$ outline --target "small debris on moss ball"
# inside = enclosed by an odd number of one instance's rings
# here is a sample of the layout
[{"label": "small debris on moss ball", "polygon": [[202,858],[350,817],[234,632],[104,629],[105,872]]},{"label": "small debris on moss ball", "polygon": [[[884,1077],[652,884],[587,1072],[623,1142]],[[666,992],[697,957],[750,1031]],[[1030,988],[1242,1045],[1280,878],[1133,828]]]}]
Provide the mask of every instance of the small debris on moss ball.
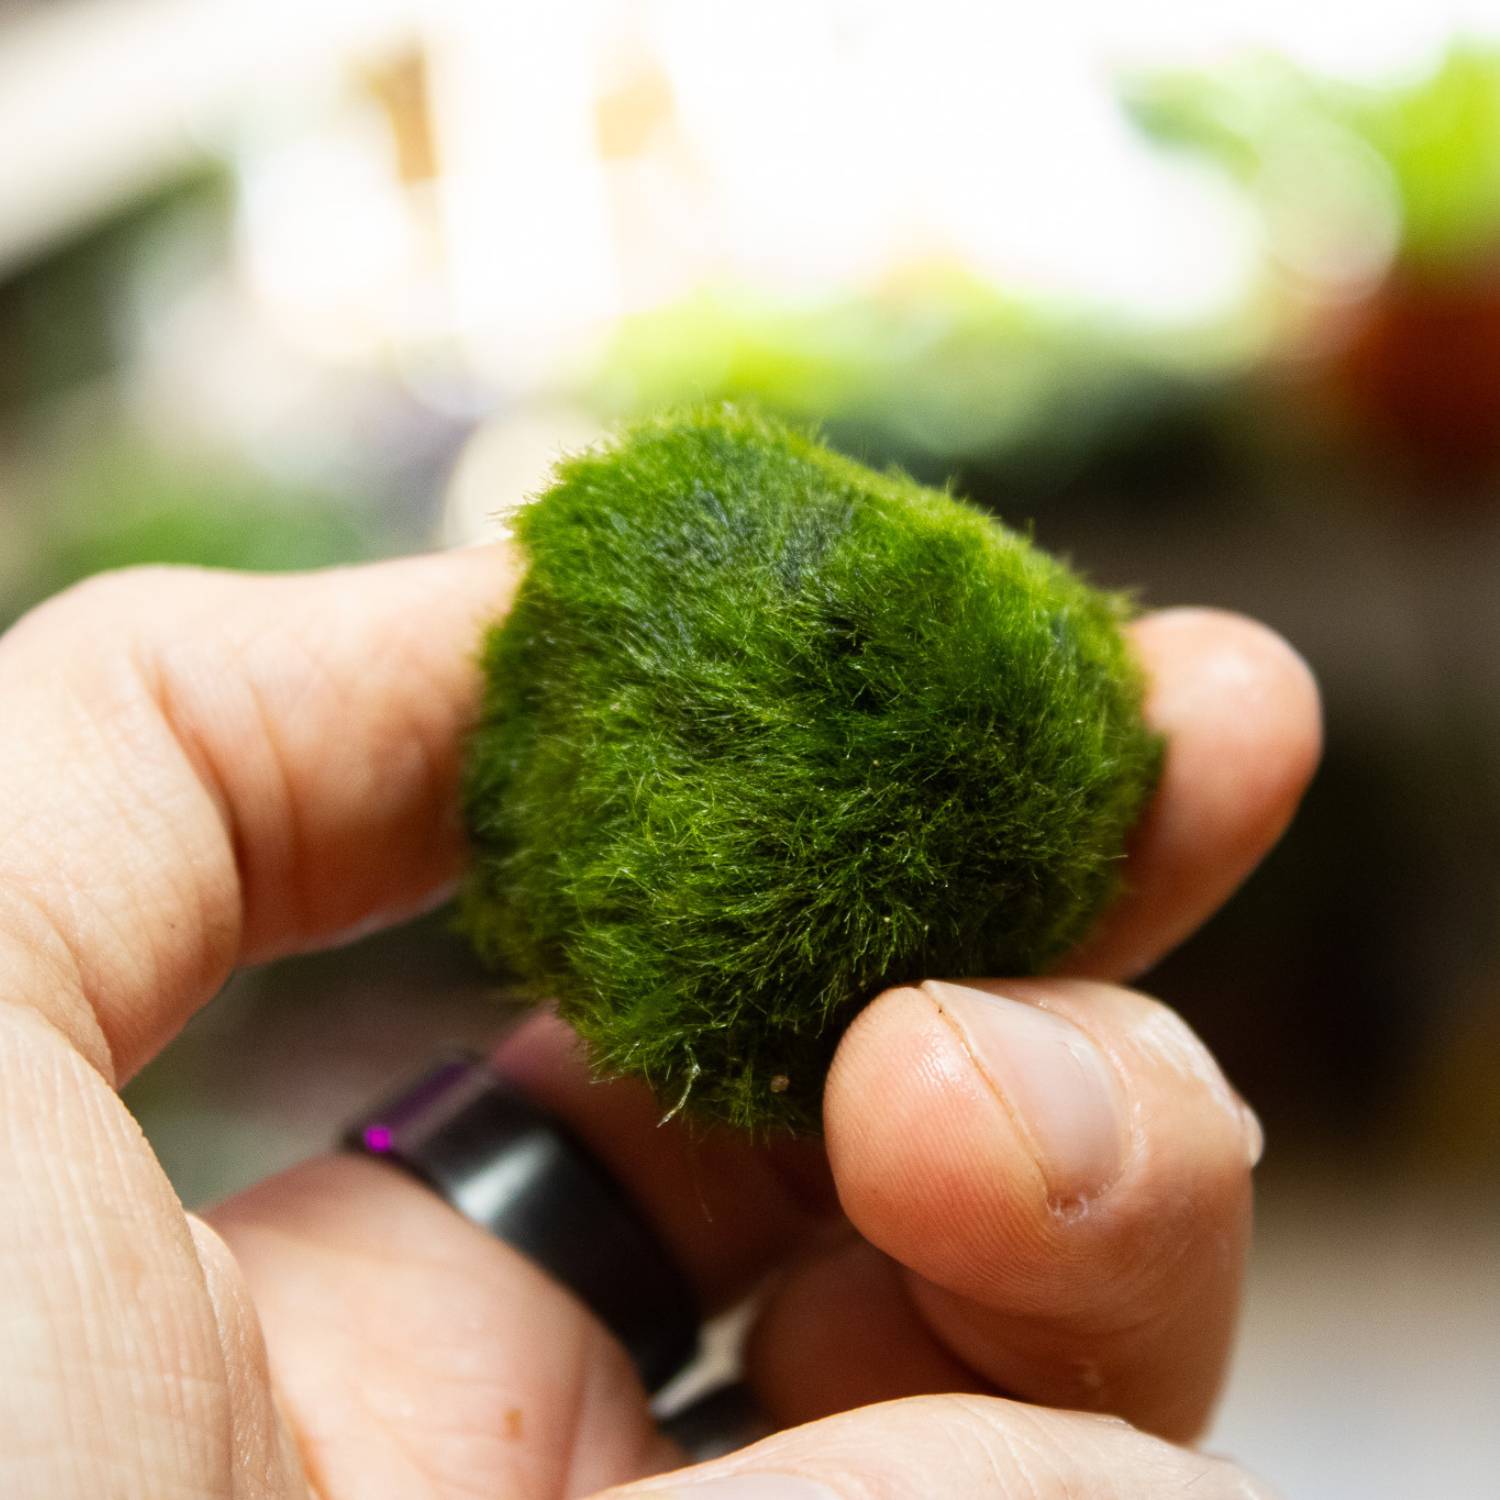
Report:
[{"label": "small debris on moss ball", "polygon": [[600,1072],[645,1078],[668,1111],[769,1133],[817,1131],[823,1081],[839,1036],[860,1007],[884,987],[929,978],[1037,973],[1079,941],[1118,886],[1125,842],[1155,782],[1161,747],[1141,718],[1142,678],[1121,632],[1128,601],[1097,590],[980,509],[895,473],[876,473],[761,415],[726,406],[667,414],[625,429],[606,447],[563,461],[552,486],[515,517],[528,568],[510,613],[486,636],[482,716],[468,746],[464,807],[475,858],[460,900],[460,921],[483,957],[521,976],[579,1030]]}]

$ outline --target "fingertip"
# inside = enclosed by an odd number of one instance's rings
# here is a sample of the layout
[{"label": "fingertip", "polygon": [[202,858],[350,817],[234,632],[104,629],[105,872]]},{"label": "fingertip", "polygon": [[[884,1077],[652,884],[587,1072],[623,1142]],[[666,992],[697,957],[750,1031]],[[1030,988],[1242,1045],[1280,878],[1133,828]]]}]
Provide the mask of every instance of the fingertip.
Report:
[{"label": "fingertip", "polygon": [[1147,996],[1090,980],[929,981],[880,996],[844,1038],[830,1077],[824,1112],[830,1157],[847,1216],[868,1241],[907,1268],[912,1297],[946,1349],[1000,1387],[1052,1404],[1120,1410],[1160,1432],[1182,1438],[1199,1430],[1219,1383],[1232,1336],[1249,1221],[1250,1173],[1257,1147],[1240,1102],[1201,1043],[1178,1018]]},{"label": "fingertip", "polygon": [[1035,1217],[1029,1210],[1046,1201],[1046,1186],[1013,1121],[978,1068],[943,1007],[925,989],[903,986],[882,993],[864,1009],[839,1044],[825,1089],[824,1122],[829,1161],[844,1212],[866,1239],[901,1262],[943,1279],[967,1285],[993,1276],[992,1247],[1025,1230]]},{"label": "fingertip", "polygon": [[1244,791],[1246,775],[1256,774],[1261,810],[1284,808],[1288,816],[1315,769],[1322,749],[1321,694],[1308,662],[1282,635],[1258,620],[1229,611],[1202,607],[1180,607],[1151,614],[1133,626],[1133,637],[1149,678],[1146,712],[1152,724],[1174,744],[1192,751],[1201,768],[1210,761],[1210,751],[1225,752],[1248,748],[1262,752],[1258,758],[1246,757],[1234,767],[1236,784]]},{"label": "fingertip", "polygon": [[1322,712],[1317,684],[1305,660],[1282,636],[1254,619],[1212,608],[1183,607],[1150,614],[1131,627],[1133,640],[1149,681],[1144,712],[1165,740],[1165,756],[1158,788],[1137,829],[1127,859],[1124,892],[1083,947],[1063,966],[1066,973],[1125,979],[1143,971],[1197,927],[1236,889],[1282,836],[1315,770],[1322,748]]}]

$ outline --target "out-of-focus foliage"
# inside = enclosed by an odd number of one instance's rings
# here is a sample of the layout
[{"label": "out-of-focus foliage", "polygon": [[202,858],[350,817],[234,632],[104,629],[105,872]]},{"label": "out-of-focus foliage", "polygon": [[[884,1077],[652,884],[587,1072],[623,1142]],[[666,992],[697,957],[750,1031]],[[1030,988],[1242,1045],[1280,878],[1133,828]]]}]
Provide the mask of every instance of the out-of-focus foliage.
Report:
[{"label": "out-of-focus foliage", "polygon": [[[836,446],[878,460],[896,460],[927,480],[955,475],[964,489],[1028,506],[1082,480],[1101,481],[1113,491],[1180,488],[1184,473],[1223,485],[1230,434],[1245,425],[1234,363],[1218,359],[1217,329],[1154,335],[1094,311],[1029,302],[956,270],[931,268],[907,274],[875,292],[789,304],[744,288],[719,288],[626,322],[609,352],[595,394],[605,416],[633,415],[685,400],[754,400],[795,421],[820,423]],[[1484,265],[1500,237],[1500,53],[1459,44],[1424,76],[1379,88],[1319,77],[1278,56],[1252,57],[1215,72],[1157,74],[1126,83],[1124,107],[1154,139],[1210,155],[1238,180],[1264,224],[1267,272],[1290,272],[1298,293],[1291,325],[1276,320],[1287,308],[1273,297],[1245,310],[1287,333],[1324,307],[1346,307],[1415,276],[1424,290],[1419,344],[1428,341],[1427,302],[1438,289]],[[1348,331],[1349,357],[1331,376],[1334,398],[1370,428],[1392,430],[1429,456],[1418,468],[1477,472],[1487,467],[1489,450],[1451,420],[1423,421],[1407,412],[1417,399],[1384,355],[1365,348],[1397,313],[1411,319],[1406,299],[1377,299]],[[1482,349],[1461,362],[1478,394],[1466,400],[1451,369],[1440,383],[1443,412],[1477,410],[1472,430],[1489,429],[1488,361]],[[1367,365],[1385,378],[1373,395]]]},{"label": "out-of-focus foliage", "polygon": [[262,571],[294,570],[361,560],[376,552],[369,522],[338,497],[256,473],[228,459],[166,452],[124,435],[101,444],[52,478],[39,498],[23,571],[11,579],[0,603],[0,624],[60,589],[99,571],[147,563],[172,563]]},{"label": "out-of-focus foliage", "polygon": [[1263,226],[1270,301],[1283,311],[1283,342],[1292,346],[1307,332],[1306,386],[1285,407],[1280,426],[1298,431],[1310,451],[1338,449],[1345,457],[1405,476],[1408,506],[1479,510],[1493,505],[1500,464],[1500,51],[1457,44],[1426,74],[1381,88],[1365,87],[1307,74],[1284,59],[1260,56],[1210,73],[1174,73],[1139,79],[1127,90],[1127,107],[1153,138],[1207,154],[1240,181]]},{"label": "out-of-focus foliage", "polygon": [[606,416],[634,415],[686,400],[751,400],[797,423],[819,423],[835,446],[876,461],[898,461],[920,477],[939,480],[977,467],[1012,491],[1032,495],[1063,487],[1085,469],[1101,465],[1127,472],[1137,452],[1170,427],[1177,452],[1199,447],[1199,421],[1213,394],[1213,362],[1194,339],[1152,341],[1079,311],[1058,311],[1010,296],[971,276],[945,269],[910,275],[879,293],[792,304],[742,289],[707,290],[683,303],[625,322],[608,355],[594,395]]},{"label": "out-of-focus foliage", "polygon": [[1466,260],[1500,240],[1500,53],[1474,45],[1455,45],[1431,73],[1390,87],[1373,88],[1311,75],[1280,56],[1260,56],[1212,73],[1168,73],[1135,80],[1126,90],[1125,102],[1136,121],[1158,141],[1205,150],[1257,193],[1271,185],[1277,162],[1307,162],[1337,149],[1364,151],[1382,169],[1399,213],[1399,255],[1410,262],[1430,264]]},{"label": "out-of-focus foliage", "polygon": [[99,571],[145,563],[176,563],[258,570],[294,569],[355,560],[372,554],[371,521],[336,495],[257,471],[244,457],[162,442],[117,412],[111,388],[128,383],[130,362],[155,311],[218,266],[227,251],[232,195],[225,168],[206,163],[128,204],[0,284],[0,342],[7,356],[0,369],[0,438],[15,439],[15,460],[4,475],[6,554],[0,564],[0,626],[54,592]]}]

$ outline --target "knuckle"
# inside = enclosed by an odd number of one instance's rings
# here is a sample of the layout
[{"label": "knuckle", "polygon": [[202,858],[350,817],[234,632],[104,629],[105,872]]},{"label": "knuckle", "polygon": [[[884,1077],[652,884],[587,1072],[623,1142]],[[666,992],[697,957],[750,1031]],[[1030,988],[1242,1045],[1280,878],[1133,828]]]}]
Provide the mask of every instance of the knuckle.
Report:
[{"label": "knuckle", "polygon": [[87,651],[78,653],[88,663],[129,654],[143,633],[181,607],[184,599],[202,592],[215,575],[206,570],[181,565],[145,564],[94,573],[64,588],[28,611],[6,634],[7,644],[44,653],[66,642],[86,643]]}]

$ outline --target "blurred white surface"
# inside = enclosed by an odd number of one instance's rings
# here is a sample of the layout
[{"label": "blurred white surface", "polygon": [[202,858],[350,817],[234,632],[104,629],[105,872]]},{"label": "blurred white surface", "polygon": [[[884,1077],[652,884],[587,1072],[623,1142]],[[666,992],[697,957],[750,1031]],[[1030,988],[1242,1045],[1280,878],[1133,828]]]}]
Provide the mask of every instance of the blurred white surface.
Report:
[{"label": "blurred white surface", "polygon": [[1500,1493],[1500,1197],[1493,1182],[1480,1191],[1331,1176],[1327,1182],[1272,1186],[1264,1193],[1236,1371],[1208,1446],[1234,1456],[1273,1484],[1287,1500],[1494,1500]]},{"label": "blurred white surface", "polygon": [[346,61],[385,50],[410,31],[413,0],[258,0],[253,6],[230,0],[69,0],[27,8],[11,18],[0,16],[0,212],[0,273],[198,158],[225,121],[244,113],[258,89],[293,89]]}]

